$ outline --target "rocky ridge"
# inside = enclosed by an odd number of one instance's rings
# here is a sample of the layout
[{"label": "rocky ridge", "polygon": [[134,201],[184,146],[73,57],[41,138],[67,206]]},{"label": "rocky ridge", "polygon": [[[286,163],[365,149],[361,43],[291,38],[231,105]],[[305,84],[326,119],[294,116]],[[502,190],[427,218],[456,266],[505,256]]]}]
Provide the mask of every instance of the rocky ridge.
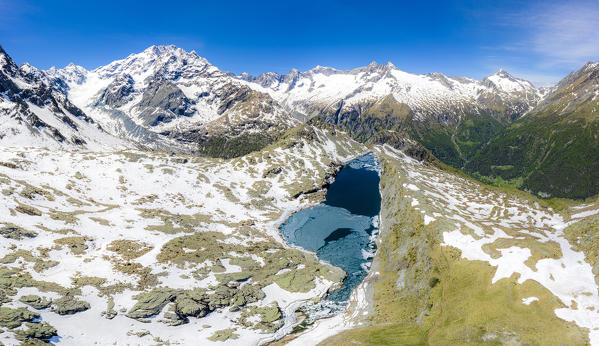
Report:
[{"label": "rocky ridge", "polygon": [[46,83],[45,74],[28,64],[18,67],[0,46],[0,116],[2,120],[0,126],[0,143],[4,146],[18,146],[47,147],[55,149],[112,150],[123,148],[134,148],[135,144],[118,138],[109,134],[93,119],[88,116],[64,95]]}]

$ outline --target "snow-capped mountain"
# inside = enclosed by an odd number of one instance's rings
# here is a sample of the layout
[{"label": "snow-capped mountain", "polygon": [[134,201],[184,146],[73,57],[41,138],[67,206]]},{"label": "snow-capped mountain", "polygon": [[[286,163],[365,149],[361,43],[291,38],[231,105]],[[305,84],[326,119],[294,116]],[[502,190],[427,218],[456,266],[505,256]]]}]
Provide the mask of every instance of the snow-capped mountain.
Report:
[{"label": "snow-capped mountain", "polygon": [[19,68],[0,46],[0,145],[8,146],[46,147],[60,149],[107,150],[135,147],[132,143],[115,137],[105,132],[102,127],[69,101],[67,97],[46,84],[44,74],[29,64],[24,64]]},{"label": "snow-capped mountain", "polygon": [[506,108],[506,112],[522,114],[536,104],[541,97],[541,93],[529,82],[512,76],[503,70],[485,78],[481,81],[463,77],[449,77],[437,72],[424,75],[406,73],[400,70],[391,63],[380,65],[374,62],[367,66],[349,70],[338,70],[333,68],[320,66],[305,72],[294,70],[285,75],[266,73],[256,77],[244,73],[238,77],[254,89],[268,93],[290,110],[307,116],[311,116],[328,107],[336,108],[341,100],[345,108],[361,104],[367,104],[390,95],[397,101],[408,105],[418,119],[423,120],[431,117],[435,118],[441,115],[454,115],[459,116],[469,113],[481,113],[490,108],[495,108],[499,105]]},{"label": "snow-capped mountain", "polygon": [[44,72],[51,84],[58,90],[62,90],[72,102],[84,110],[111,132],[122,137],[131,138],[160,148],[164,146],[159,143],[176,139],[191,148],[216,136],[237,137],[254,133],[273,134],[298,123],[267,94],[256,92],[222,71],[194,52],[188,52],[174,46],[153,46],[141,52],[90,71],[72,64],[62,69],[52,68]]},{"label": "snow-capped mountain", "polygon": [[461,168],[480,147],[510,123],[523,115],[538,103],[544,94],[529,82],[512,76],[504,70],[480,80],[463,77],[449,77],[441,73],[411,74],[400,70],[392,64],[380,65],[373,62],[367,66],[349,70],[341,70],[320,66],[305,72],[294,70],[285,75],[266,73],[256,77],[244,74],[237,77],[253,89],[268,93],[296,117],[303,120],[313,119],[340,126],[358,140],[379,142],[380,138],[410,138],[419,142],[445,163]]}]

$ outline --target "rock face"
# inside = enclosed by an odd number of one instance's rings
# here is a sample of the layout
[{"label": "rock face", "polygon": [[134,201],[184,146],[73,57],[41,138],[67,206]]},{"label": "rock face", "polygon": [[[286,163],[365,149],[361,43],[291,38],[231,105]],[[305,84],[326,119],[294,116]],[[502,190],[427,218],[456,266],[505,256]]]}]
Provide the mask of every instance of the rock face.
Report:
[{"label": "rock face", "polygon": [[7,328],[16,328],[26,321],[30,321],[36,318],[39,318],[39,314],[32,312],[25,308],[21,308],[13,309],[6,307],[0,307],[0,326]]},{"label": "rock face", "polygon": [[53,68],[42,73],[55,89],[72,99],[74,103],[91,115],[108,131],[118,136],[130,138],[157,149],[177,151],[196,152],[207,155],[227,157],[238,156],[263,147],[271,142],[286,129],[299,123],[268,95],[253,90],[214,66],[194,52],[188,52],[173,46],[152,46],[144,51],[90,71],[74,65],[70,65],[62,69]]},{"label": "rock face", "polygon": [[98,100],[98,105],[103,104],[114,108],[122,106],[131,100],[130,96],[134,91],[134,81],[132,77],[127,74],[122,74],[124,75],[117,76],[104,90]]},{"label": "rock face", "polygon": [[482,175],[494,180],[500,180],[515,186],[532,191],[542,196],[585,198],[599,193],[599,140],[597,136],[599,128],[599,63],[588,63],[578,71],[570,74],[554,87],[539,104],[526,115],[501,132],[486,145],[472,160],[466,167],[469,172]]},{"label": "rock face", "polygon": [[190,108],[193,104],[176,85],[168,81],[158,80],[152,80],[149,84],[147,89],[143,92],[142,97],[136,107],[140,112],[139,116],[143,119],[143,125],[150,126],[156,126],[162,123],[167,123],[180,116],[191,116]]},{"label": "rock face", "polygon": [[22,297],[18,300],[36,309],[44,309],[50,307],[52,302],[49,299],[35,295],[26,295]]},{"label": "rock face", "polygon": [[0,228],[0,235],[6,238],[11,239],[20,240],[24,238],[33,238],[37,236],[37,233],[33,231],[27,230],[13,224],[6,224],[4,227]]},{"label": "rock face", "polygon": [[71,296],[66,296],[61,298],[57,299],[52,302],[52,311],[53,311],[60,315],[72,315],[84,311],[88,310],[90,307],[89,303],[77,299]]},{"label": "rock face", "polygon": [[0,143],[4,146],[17,146],[21,145],[33,147],[38,146],[67,149],[86,149],[103,150],[121,148],[134,147],[134,145],[110,135],[104,131],[102,127],[77,107],[59,90],[65,87],[64,82],[54,81],[50,84],[44,73],[27,64],[18,67],[0,46]]}]

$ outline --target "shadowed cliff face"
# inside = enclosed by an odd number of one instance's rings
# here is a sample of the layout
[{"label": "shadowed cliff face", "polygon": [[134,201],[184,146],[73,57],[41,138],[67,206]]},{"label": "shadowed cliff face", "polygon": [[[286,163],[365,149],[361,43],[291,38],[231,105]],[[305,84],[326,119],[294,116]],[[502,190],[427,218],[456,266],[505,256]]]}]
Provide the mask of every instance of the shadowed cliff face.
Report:
[{"label": "shadowed cliff face", "polygon": [[134,81],[130,75],[125,74],[114,79],[102,93],[99,98],[98,102],[107,106],[115,108],[122,106],[131,100],[131,96],[134,91]]},{"label": "shadowed cliff face", "polygon": [[182,116],[190,116],[193,114],[190,108],[192,103],[176,85],[170,82],[158,79],[151,81],[148,87],[143,93],[140,102],[135,106],[135,110],[140,112],[139,116],[143,119],[143,124],[147,126],[154,126],[172,121],[174,118]]}]

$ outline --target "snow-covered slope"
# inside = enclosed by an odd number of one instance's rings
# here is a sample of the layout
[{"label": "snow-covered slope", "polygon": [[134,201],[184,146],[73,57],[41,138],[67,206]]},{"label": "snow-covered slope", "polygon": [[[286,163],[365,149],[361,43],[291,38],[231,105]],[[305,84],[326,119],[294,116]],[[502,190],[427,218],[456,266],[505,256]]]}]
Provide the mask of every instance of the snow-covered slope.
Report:
[{"label": "snow-covered slope", "polygon": [[91,71],[72,64],[62,69],[52,68],[44,72],[52,85],[61,90],[78,106],[84,110],[111,132],[117,135],[138,140],[146,144],[159,142],[170,136],[191,145],[202,140],[204,136],[228,134],[234,136],[246,133],[286,129],[298,123],[288,113],[266,94],[255,92],[193,52],[188,52],[174,46],[152,46],[138,54],[134,54]]},{"label": "snow-covered slope", "polygon": [[523,113],[536,104],[541,96],[540,92],[529,82],[514,77],[502,70],[480,81],[474,79],[461,77],[449,77],[439,73],[420,75],[403,72],[392,64],[380,65],[374,62],[367,66],[349,70],[337,70],[333,68],[320,66],[305,72],[294,70],[285,75],[266,73],[256,77],[244,74],[238,77],[254,89],[268,93],[290,110],[308,116],[312,115],[324,108],[338,105],[341,100],[345,106],[353,106],[358,104],[371,102],[391,94],[398,102],[407,104],[419,119],[450,114],[459,116],[467,112],[482,112],[491,107],[499,105],[505,106],[509,111]]},{"label": "snow-covered slope", "polygon": [[315,255],[286,246],[277,227],[292,211],[318,203],[323,195],[321,189],[342,162],[362,153],[366,149],[340,133],[305,127],[273,148],[231,160],[226,160],[144,151],[126,151],[107,153],[84,153],[42,149],[0,148],[0,279],[0,342],[4,345],[16,345],[27,338],[58,341],[60,345],[167,344],[196,345],[254,345],[274,334],[302,302],[319,298],[343,279],[342,271],[318,260]]},{"label": "snow-covered slope", "polygon": [[73,104],[62,94],[54,90],[44,83],[45,77],[40,71],[28,64],[18,67],[0,46],[0,146],[18,146],[92,150],[109,150],[135,147],[132,143],[115,137],[105,132],[102,127]]}]

